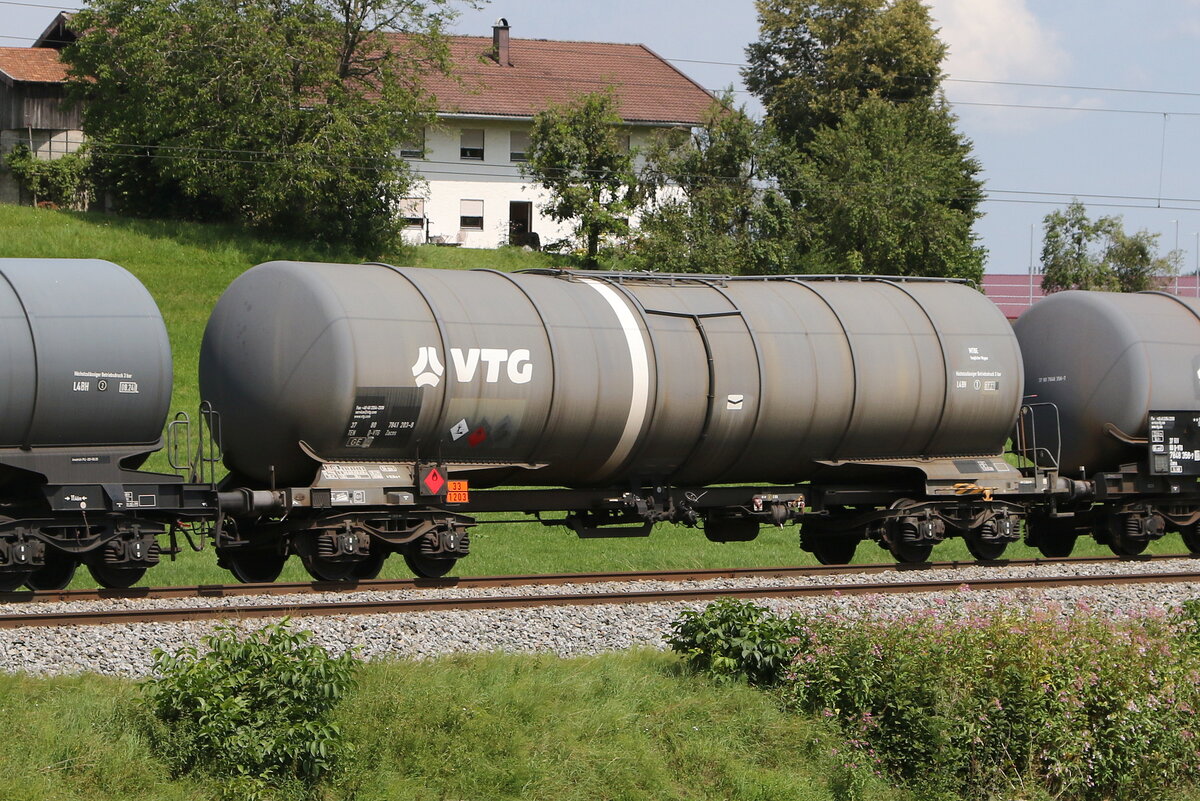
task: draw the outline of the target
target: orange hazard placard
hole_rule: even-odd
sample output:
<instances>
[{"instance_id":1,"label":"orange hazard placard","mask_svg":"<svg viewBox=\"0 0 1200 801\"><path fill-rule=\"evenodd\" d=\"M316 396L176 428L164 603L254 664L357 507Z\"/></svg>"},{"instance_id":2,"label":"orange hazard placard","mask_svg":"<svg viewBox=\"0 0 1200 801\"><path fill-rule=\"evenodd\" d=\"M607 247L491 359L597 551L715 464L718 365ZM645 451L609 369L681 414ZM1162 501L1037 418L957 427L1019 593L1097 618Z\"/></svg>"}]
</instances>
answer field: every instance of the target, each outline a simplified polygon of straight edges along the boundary
<instances>
[{"instance_id":1,"label":"orange hazard placard","mask_svg":"<svg viewBox=\"0 0 1200 801\"><path fill-rule=\"evenodd\" d=\"M464 480L450 480L447 486L446 503L467 503L469 500L469 494L468 481Z\"/></svg>"}]
</instances>

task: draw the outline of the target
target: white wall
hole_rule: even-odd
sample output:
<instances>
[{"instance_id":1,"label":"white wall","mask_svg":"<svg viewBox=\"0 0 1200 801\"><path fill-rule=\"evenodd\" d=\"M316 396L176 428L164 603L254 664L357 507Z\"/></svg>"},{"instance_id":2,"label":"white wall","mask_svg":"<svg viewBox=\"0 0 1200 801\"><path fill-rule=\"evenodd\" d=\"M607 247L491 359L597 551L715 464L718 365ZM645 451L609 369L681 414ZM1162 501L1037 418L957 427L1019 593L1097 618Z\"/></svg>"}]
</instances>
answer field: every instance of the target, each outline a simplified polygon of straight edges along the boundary
<instances>
[{"instance_id":1,"label":"white wall","mask_svg":"<svg viewBox=\"0 0 1200 801\"><path fill-rule=\"evenodd\" d=\"M426 130L425 158L409 160L415 172L426 184L413 190L415 195L424 198L429 238L473 248L494 248L508 243L509 221L509 202L514 201L532 201L532 230L538 234L543 245L570 235L572 227L569 223L556 223L544 211L547 199L545 191L529 183L520 173L520 164L510 161L510 131L529 131L529 121L499 121L468 119L444 119L441 125ZM461 132L463 128L484 130L484 161L460 158ZM483 201L484 230L465 230L460 228L460 207L463 199ZM631 147L647 143L652 129L631 127ZM409 230L405 238L412 243L425 242L425 232Z\"/></svg>"}]
</instances>

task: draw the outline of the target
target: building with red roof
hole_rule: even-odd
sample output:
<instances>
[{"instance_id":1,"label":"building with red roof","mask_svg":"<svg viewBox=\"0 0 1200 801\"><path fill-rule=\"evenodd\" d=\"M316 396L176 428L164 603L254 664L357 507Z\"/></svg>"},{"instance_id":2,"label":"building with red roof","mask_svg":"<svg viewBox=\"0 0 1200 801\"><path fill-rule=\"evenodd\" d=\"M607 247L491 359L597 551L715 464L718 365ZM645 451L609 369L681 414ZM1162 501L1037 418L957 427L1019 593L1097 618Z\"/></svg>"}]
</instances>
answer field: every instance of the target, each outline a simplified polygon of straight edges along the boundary
<instances>
[{"instance_id":1,"label":"building with red roof","mask_svg":"<svg viewBox=\"0 0 1200 801\"><path fill-rule=\"evenodd\" d=\"M431 241L481 247L551 241L566 236L571 226L553 221L541 211L547 197L521 174L533 116L551 105L560 105L581 94L613 87L631 148L646 144L655 130L670 127L692 127L701 123L714 100L711 94L644 45L511 38L509 22L502 18L494 25L492 37L454 36L448 39L454 75L429 74L424 87L437 98L438 124L425 130L423 141L413 143L402 152L425 182L417 195L404 202L411 241Z\"/></svg>"},{"instance_id":2,"label":"building with red roof","mask_svg":"<svg viewBox=\"0 0 1200 801\"><path fill-rule=\"evenodd\" d=\"M78 109L67 103L65 97L66 68L59 58L58 50L52 47L0 47L0 156L7 154L19 143L24 143L41 158L55 158L78 149L83 140ZM20 190L8 171L0 171L0 202L21 202Z\"/></svg>"}]
</instances>

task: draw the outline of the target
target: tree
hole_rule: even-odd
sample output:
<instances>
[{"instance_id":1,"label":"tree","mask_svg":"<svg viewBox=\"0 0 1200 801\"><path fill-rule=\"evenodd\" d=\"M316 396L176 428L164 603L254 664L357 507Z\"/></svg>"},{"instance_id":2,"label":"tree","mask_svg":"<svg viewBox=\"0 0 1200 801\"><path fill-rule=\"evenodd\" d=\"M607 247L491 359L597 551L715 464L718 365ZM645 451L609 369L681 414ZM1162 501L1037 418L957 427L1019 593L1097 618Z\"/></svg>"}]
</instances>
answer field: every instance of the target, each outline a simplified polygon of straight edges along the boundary
<instances>
[{"instance_id":1,"label":"tree","mask_svg":"<svg viewBox=\"0 0 1200 801\"><path fill-rule=\"evenodd\" d=\"M575 220L575 236L585 244L585 265L595 267L601 238L607 234L623 235L629 232L629 217L640 205L641 199L633 164L633 154L622 131L623 122L617 112L617 100L614 90L610 89L582 95L561 106L550 106L533 117L526 163L522 171L550 194L545 210L556 222Z\"/></svg>"},{"instance_id":2,"label":"tree","mask_svg":"<svg viewBox=\"0 0 1200 801\"><path fill-rule=\"evenodd\" d=\"M972 230L983 191L974 176L979 164L967 156L970 147L954 133L948 110L943 105L895 104L873 97L843 116L837 128L820 128L788 181L798 194L802 227L809 236L804 271L960 277L981 281L985 253Z\"/></svg>"},{"instance_id":3,"label":"tree","mask_svg":"<svg viewBox=\"0 0 1200 801\"><path fill-rule=\"evenodd\" d=\"M956 119L942 96L940 64L947 50L934 31L927 8L918 0L757 0L761 39L749 46L745 80L766 106L768 123L784 147L775 155L774 179L800 216L798 269L811 272L859 272L980 278L985 254L972 230L983 197L979 163L971 157L971 143L955 130Z\"/></svg>"},{"instance_id":4,"label":"tree","mask_svg":"<svg viewBox=\"0 0 1200 801\"><path fill-rule=\"evenodd\" d=\"M655 198L641 217L635 248L639 258L651 269L668 272L739 273L748 274L787 272L795 254L794 213L784 198L769 183L768 165L773 144L769 132L734 106L728 93L711 106L702 125L688 132L675 129L661 133L648 149L642 183Z\"/></svg>"},{"instance_id":5,"label":"tree","mask_svg":"<svg viewBox=\"0 0 1200 801\"><path fill-rule=\"evenodd\" d=\"M1063 211L1053 211L1045 216L1041 261L1043 272L1042 288L1048 292L1070 289L1134 292L1161 287L1170 277L1177 274L1182 258L1181 251L1173 250L1162 256L1157 253L1158 235L1142 230L1132 234L1125 233L1121 216L1103 216L1093 221L1088 216L1084 204L1076 199Z\"/></svg>"},{"instance_id":6,"label":"tree","mask_svg":"<svg viewBox=\"0 0 1200 801\"><path fill-rule=\"evenodd\" d=\"M918 0L757 0L761 38L747 47L748 66L743 73L748 89L762 100L775 127L799 147L808 142L821 127L835 127L843 116L871 96L895 103L930 102L938 95L941 77L940 65L947 51L933 29L927 8Z\"/></svg>"},{"instance_id":7,"label":"tree","mask_svg":"<svg viewBox=\"0 0 1200 801\"><path fill-rule=\"evenodd\" d=\"M229 219L312 239L351 244L371 254L391 246L400 228L394 205L413 181L404 162L396 155L400 145L431 118L432 108L419 89L420 71L445 68L448 62L441 30L448 16L447 0L98 0L73 20L84 35L63 53L70 68L73 95L83 103L83 126L92 143L102 185L127 213ZM406 37L387 36L388 31L405 31Z\"/></svg>"}]
</instances>

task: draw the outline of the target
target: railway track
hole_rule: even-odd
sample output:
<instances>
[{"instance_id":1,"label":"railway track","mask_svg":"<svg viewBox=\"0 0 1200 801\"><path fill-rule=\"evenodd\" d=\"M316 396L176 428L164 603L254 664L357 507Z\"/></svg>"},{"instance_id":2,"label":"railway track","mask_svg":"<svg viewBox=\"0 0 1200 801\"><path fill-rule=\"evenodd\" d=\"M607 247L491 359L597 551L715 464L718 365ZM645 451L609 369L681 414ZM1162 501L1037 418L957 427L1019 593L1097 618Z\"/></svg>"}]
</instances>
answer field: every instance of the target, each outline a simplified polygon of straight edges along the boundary
<instances>
[{"instance_id":1,"label":"railway track","mask_svg":"<svg viewBox=\"0 0 1200 801\"><path fill-rule=\"evenodd\" d=\"M469 597L438 595L430 597L365 601L344 600L259 604L88 610L0 615L0 628L43 626L91 625L319 615L350 615L582 605L701 601L724 597L753 598L912 593L947 591L968 587L975 590L1038 589L1132 584L1200 582L1200 570L1179 571L960 580L956 579L803 585L606 591L600 592ZM993 563L957 562L899 566L885 565L769 568L576 574L548 576L506 576L453 579L380 580L351 583L318 583L291 585L235 585L226 587L166 588L113 591L62 591L51 593L11 593L24 599L85 600L84 595L92 592L90 599L133 598L208 598L232 595L300 593L358 590L378 591L432 588L475 588L537 584L575 584L646 581L698 581L720 578L784 577L858 573L906 572L915 569L946 569L982 565L1058 565L1161 561L1188 556L1129 557L1102 557L1020 560Z\"/></svg>"},{"instance_id":2,"label":"railway track","mask_svg":"<svg viewBox=\"0 0 1200 801\"><path fill-rule=\"evenodd\" d=\"M272 595L297 595L317 593L457 588L469 589L531 585L583 584L609 582L654 581L700 581L724 578L767 578L889 573L929 570L959 569L978 566L1023 567L1046 565L1073 565L1186 560L1196 560L1200 565L1200 554L1166 554L1157 555L1044 558L989 561L951 561L913 564L881 563L854 565L825 565L582 573L362 580L334 582L311 582L181 586L171 587L136 587L124 589L73 589L0 593L0 604L141 599L205 598Z\"/></svg>"}]
</instances>

